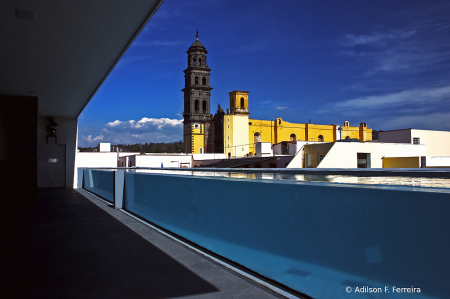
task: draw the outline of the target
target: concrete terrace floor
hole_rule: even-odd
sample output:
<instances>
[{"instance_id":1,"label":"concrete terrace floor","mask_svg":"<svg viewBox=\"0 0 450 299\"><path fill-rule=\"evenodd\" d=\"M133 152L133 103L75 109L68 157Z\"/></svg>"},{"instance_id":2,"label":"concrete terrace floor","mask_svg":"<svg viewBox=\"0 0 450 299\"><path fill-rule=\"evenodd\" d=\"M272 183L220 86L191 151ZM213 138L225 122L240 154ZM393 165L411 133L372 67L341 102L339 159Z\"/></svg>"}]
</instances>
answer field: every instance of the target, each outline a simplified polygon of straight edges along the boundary
<instances>
[{"instance_id":1,"label":"concrete terrace floor","mask_svg":"<svg viewBox=\"0 0 450 299\"><path fill-rule=\"evenodd\" d=\"M102 201L81 191L70 189L39 189L35 209L21 240L22 249L17 256L20 287L14 289L14 298L260 298L285 298L241 276L206 258L125 214L114 209Z\"/></svg>"}]
</instances>

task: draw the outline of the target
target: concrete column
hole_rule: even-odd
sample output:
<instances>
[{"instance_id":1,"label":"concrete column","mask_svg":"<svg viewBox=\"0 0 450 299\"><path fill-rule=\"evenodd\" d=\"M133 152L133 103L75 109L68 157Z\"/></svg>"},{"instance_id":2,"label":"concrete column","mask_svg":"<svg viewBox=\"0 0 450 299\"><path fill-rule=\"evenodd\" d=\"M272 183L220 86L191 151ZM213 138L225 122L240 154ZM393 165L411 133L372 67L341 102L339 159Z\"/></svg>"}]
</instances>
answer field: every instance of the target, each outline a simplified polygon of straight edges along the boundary
<instances>
[{"instance_id":1,"label":"concrete column","mask_svg":"<svg viewBox=\"0 0 450 299\"><path fill-rule=\"evenodd\" d=\"M83 185L83 169L81 168L77 168L77 175L76 188L80 188L81 189Z\"/></svg>"},{"instance_id":2,"label":"concrete column","mask_svg":"<svg viewBox=\"0 0 450 299\"><path fill-rule=\"evenodd\" d=\"M114 190L114 205L115 209L122 209L124 205L123 197L124 193L124 177L125 171L123 170L116 170L114 173Z\"/></svg>"}]
</instances>

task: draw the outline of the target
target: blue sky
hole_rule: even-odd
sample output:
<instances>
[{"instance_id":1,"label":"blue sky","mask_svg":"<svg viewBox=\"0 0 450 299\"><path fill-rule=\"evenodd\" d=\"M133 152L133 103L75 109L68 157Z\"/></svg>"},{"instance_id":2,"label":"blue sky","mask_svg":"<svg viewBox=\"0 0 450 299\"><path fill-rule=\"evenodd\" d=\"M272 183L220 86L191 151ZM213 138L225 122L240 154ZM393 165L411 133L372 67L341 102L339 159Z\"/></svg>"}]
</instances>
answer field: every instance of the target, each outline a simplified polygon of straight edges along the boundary
<instances>
[{"instance_id":1,"label":"blue sky","mask_svg":"<svg viewBox=\"0 0 450 299\"><path fill-rule=\"evenodd\" d=\"M195 40L195 30L199 27L199 39L208 51L208 64L211 69L211 113L215 113L219 102L223 108L229 107L228 92L235 90L249 90L250 118L272 120L280 117L289 122L324 124L342 124L346 120L356 126L365 121L370 128L381 130L408 128L439 130L450 130L450 1L355 1L227 0L166 0L106 80L79 118L79 146L94 146L99 142L124 143L169 142L182 140L182 124L184 75L183 71L187 66L187 49Z\"/></svg>"}]
</instances>

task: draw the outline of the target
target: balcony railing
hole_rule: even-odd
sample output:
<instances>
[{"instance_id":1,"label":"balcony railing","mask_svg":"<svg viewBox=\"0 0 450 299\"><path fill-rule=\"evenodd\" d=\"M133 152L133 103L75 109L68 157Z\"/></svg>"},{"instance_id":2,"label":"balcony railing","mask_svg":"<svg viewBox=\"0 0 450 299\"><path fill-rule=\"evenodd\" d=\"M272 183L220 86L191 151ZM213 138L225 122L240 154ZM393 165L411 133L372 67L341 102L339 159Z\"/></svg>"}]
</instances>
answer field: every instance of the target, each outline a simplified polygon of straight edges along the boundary
<instances>
[{"instance_id":1,"label":"balcony railing","mask_svg":"<svg viewBox=\"0 0 450 299\"><path fill-rule=\"evenodd\" d=\"M389 291L388 295L394 298L404 296L397 288L409 288L405 292L415 292L418 298L446 298L450 290L447 279L450 262L448 255L450 251L450 203L449 199L450 189L340 184L317 182L306 182L191 176L155 173L144 173L137 170L123 170L111 171L84 169L79 172L85 189L106 198L114 194L113 201L116 208L126 210L223 257L291 288L316 298L329 298L345 297L348 292L355 293L356 288L375 288L374 298L383 297Z\"/></svg>"},{"instance_id":2,"label":"balcony railing","mask_svg":"<svg viewBox=\"0 0 450 299\"><path fill-rule=\"evenodd\" d=\"M84 189L93 193L97 195L110 202L114 202L114 178L115 172L111 170L101 170L83 169L83 185Z\"/></svg>"}]
</instances>

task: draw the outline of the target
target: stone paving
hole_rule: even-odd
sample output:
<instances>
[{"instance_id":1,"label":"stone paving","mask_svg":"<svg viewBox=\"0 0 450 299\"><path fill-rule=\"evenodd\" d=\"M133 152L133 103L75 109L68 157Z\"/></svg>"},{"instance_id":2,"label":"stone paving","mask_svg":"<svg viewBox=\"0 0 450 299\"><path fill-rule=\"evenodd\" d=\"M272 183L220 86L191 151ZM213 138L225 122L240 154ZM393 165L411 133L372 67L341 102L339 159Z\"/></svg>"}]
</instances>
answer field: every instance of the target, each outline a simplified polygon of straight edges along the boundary
<instances>
[{"instance_id":1,"label":"stone paving","mask_svg":"<svg viewBox=\"0 0 450 299\"><path fill-rule=\"evenodd\" d=\"M14 297L39 298L220 298L284 298L284 297L210 260L153 229L85 192L71 189L40 189L37 196L36 209L22 239L22 247L27 248L20 256L21 263L26 265L27 272Z\"/></svg>"}]
</instances>

